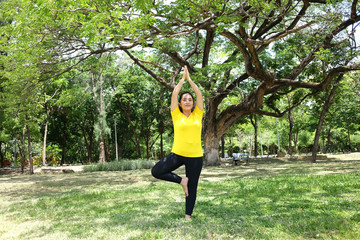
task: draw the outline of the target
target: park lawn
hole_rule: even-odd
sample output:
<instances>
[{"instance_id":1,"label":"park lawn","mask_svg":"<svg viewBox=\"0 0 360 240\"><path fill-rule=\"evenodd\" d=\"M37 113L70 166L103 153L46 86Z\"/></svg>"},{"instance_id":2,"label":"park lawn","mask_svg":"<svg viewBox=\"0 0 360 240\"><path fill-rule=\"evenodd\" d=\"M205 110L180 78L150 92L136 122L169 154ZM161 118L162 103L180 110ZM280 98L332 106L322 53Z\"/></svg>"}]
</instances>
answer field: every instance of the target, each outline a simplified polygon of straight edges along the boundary
<instances>
[{"instance_id":1,"label":"park lawn","mask_svg":"<svg viewBox=\"0 0 360 240\"><path fill-rule=\"evenodd\" d=\"M198 191L198 198L192 221L184 221L184 197L180 185L156 180L151 177L149 170L137 170L121 172L106 172L59 174L9 175L0 176L0 239L313 239L360 239L360 160L342 160L328 159L315 164L293 159L288 161L260 160L252 161L249 166L222 167L208 167L203 169ZM183 169L177 171L182 174Z\"/></svg>"}]
</instances>

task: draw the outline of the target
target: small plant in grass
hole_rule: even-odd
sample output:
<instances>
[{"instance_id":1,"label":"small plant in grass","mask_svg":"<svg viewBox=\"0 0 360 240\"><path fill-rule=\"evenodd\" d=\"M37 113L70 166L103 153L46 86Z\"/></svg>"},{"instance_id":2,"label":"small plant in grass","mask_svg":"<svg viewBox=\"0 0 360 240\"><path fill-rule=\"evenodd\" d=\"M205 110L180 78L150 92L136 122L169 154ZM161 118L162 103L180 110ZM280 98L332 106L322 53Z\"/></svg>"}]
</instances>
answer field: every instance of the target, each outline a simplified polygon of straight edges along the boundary
<instances>
[{"instance_id":1,"label":"small plant in grass","mask_svg":"<svg viewBox=\"0 0 360 240\"><path fill-rule=\"evenodd\" d=\"M135 160L123 160L104 163L100 163L92 165L87 166L83 167L85 172L104 171L123 171L141 169L150 169L154 165L153 161L149 160L141 159L137 159Z\"/></svg>"}]
</instances>

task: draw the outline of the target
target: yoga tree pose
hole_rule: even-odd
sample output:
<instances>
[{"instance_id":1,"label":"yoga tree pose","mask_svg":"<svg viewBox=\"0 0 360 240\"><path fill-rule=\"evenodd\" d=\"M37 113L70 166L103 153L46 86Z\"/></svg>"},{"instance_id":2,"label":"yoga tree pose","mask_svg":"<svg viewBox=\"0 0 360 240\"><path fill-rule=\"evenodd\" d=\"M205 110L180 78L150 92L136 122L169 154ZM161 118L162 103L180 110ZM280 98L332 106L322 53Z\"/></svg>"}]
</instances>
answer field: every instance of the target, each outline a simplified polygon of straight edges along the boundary
<instances>
[{"instance_id":1,"label":"yoga tree pose","mask_svg":"<svg viewBox=\"0 0 360 240\"><path fill-rule=\"evenodd\" d=\"M172 149L170 154L158 162L152 169L152 175L156 178L180 184L185 192L186 200L186 205L185 218L190 220L196 200L197 186L203 163L203 154L201 142L202 121L203 113L203 99L201 91L195 83L191 80L187 67L185 66L182 78L172 92L171 103L171 113L174 129L174 140ZM196 104L194 104L194 98L190 92L184 92L180 94L179 101L178 97L185 80L189 82L196 96ZM183 165L185 165L186 171L186 177L181 177L174 173L173 171Z\"/></svg>"}]
</instances>

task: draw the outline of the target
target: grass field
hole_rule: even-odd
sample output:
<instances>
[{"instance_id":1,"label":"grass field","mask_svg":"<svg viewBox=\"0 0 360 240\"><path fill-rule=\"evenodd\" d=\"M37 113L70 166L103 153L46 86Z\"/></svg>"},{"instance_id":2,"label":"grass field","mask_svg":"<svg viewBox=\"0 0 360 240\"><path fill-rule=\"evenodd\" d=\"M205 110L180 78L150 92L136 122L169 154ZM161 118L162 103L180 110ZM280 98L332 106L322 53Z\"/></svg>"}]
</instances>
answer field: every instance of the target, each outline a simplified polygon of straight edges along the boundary
<instances>
[{"instance_id":1,"label":"grass field","mask_svg":"<svg viewBox=\"0 0 360 240\"><path fill-rule=\"evenodd\" d=\"M199 185L197 202L192 221L184 221L184 197L180 185L156 180L150 176L150 170L136 170L120 172L101 172L64 174L0 175L0 239L225 239L360 239L360 154L326 156L315 164L311 164L301 158L295 159L252 159L249 166L221 167L208 167L203 169ZM177 172L181 175L185 169L181 168Z\"/></svg>"}]
</instances>

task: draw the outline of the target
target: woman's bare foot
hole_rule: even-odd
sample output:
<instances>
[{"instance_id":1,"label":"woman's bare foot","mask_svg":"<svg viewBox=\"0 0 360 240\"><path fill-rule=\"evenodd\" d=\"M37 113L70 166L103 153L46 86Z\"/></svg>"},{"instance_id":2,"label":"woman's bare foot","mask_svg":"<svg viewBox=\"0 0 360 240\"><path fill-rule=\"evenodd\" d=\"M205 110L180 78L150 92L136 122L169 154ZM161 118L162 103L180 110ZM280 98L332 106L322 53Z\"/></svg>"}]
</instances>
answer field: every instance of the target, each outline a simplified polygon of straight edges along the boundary
<instances>
[{"instance_id":1,"label":"woman's bare foot","mask_svg":"<svg viewBox=\"0 0 360 240\"><path fill-rule=\"evenodd\" d=\"M180 183L185 193L185 194L187 198L189 194L188 193L188 177L184 177L183 179L182 177L181 183Z\"/></svg>"},{"instance_id":2,"label":"woman's bare foot","mask_svg":"<svg viewBox=\"0 0 360 240\"><path fill-rule=\"evenodd\" d=\"M191 220L191 216L189 215L185 215L185 219L187 220Z\"/></svg>"}]
</instances>

